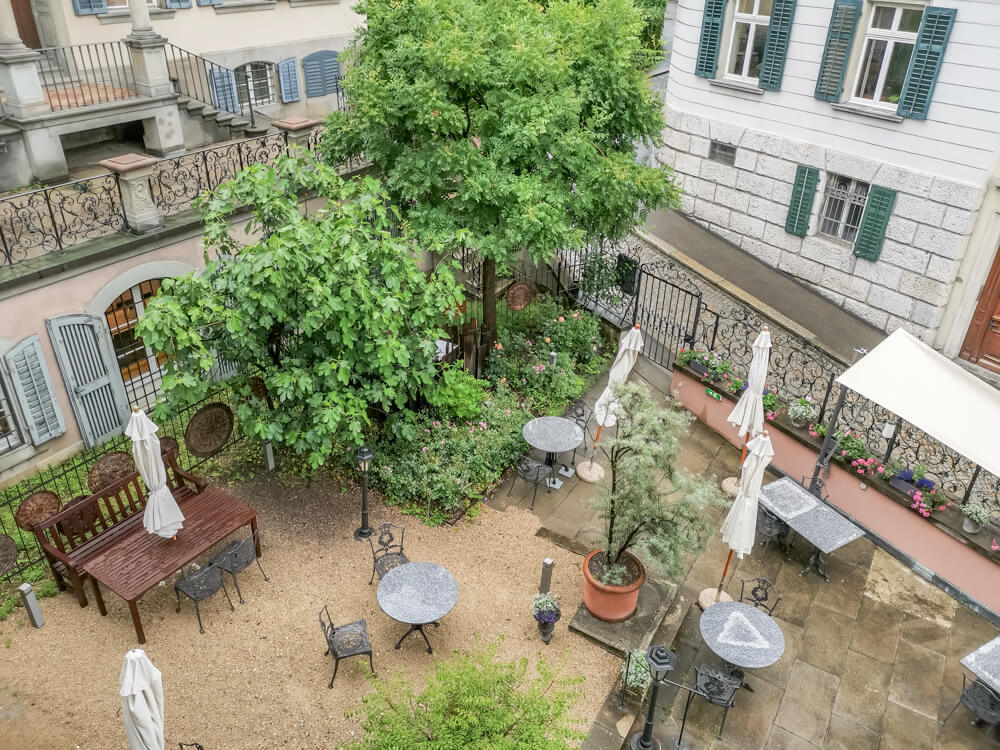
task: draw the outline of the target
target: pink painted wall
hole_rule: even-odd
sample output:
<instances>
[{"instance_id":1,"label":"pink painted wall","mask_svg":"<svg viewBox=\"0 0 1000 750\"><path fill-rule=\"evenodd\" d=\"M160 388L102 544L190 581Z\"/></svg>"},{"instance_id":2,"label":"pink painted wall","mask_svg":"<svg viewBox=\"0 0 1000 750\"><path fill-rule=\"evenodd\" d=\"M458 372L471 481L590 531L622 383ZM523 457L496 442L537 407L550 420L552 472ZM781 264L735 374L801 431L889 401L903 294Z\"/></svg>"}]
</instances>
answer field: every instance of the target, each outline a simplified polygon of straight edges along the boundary
<instances>
[{"instance_id":1,"label":"pink painted wall","mask_svg":"<svg viewBox=\"0 0 1000 750\"><path fill-rule=\"evenodd\" d=\"M825 480L830 502L866 528L877 534L993 612L1000 612L1000 568L988 558L945 533L917 514L872 488L862 491L858 478L833 463L829 477ZM735 429L726 419L734 404L726 398L719 402L706 394L706 385L675 369L671 380L671 393L702 422L738 448L742 445ZM812 475L817 453L777 428L768 431L775 453L773 464L796 480Z\"/></svg>"}]
</instances>

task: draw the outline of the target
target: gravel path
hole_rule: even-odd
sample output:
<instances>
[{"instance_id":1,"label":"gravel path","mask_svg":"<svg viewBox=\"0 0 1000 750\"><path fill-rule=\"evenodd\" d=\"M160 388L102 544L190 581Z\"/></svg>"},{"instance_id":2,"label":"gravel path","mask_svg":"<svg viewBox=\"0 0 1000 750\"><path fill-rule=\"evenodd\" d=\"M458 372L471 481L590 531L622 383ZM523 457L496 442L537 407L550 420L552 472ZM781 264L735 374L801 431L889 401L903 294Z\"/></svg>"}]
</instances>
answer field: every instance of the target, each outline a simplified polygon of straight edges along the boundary
<instances>
[{"instance_id":1,"label":"gravel path","mask_svg":"<svg viewBox=\"0 0 1000 750\"><path fill-rule=\"evenodd\" d=\"M428 633L436 652L428 656L419 635L409 637L399 652L391 648L405 629L378 610L374 585L368 586L372 558L369 546L352 540L360 505L358 490L330 479L290 489L269 476L233 488L259 512L267 584L254 565L240 576L245 602L231 611L222 592L201 605L206 634L199 635L193 607L186 599L178 615L171 581L148 593L139 604L147 636L146 652L164 675L167 746L198 741L208 750L273 747L332 748L361 737L360 718L347 718L370 688L356 658L343 662L332 691L326 688L333 668L317 623L317 612L326 602L338 623L365 617L375 652L375 670L384 677L399 672L420 686L436 659L455 650L474 650L477 636L490 640L502 635L501 658L528 657L532 664L540 651L553 660L571 651L575 673L585 678L585 692L574 709L585 731L614 681L619 660L567 630L570 616L582 600L581 558L535 535L540 523L532 513L514 508L501 512L485 506L477 519L451 527L429 528L384 507L374 492L372 522L390 520L407 525L405 545L409 559L439 562L453 573L461 588L456 608ZM102 618L93 604L82 610L68 593L41 602L47 624L40 631L27 626L22 609L0 624L0 687L0 747L24 750L100 749L126 747L117 690L123 655L137 644L125 603L107 591L108 617ZM560 595L565 613L548 648L541 643L529 610L543 557L556 560L553 590Z\"/></svg>"}]
</instances>

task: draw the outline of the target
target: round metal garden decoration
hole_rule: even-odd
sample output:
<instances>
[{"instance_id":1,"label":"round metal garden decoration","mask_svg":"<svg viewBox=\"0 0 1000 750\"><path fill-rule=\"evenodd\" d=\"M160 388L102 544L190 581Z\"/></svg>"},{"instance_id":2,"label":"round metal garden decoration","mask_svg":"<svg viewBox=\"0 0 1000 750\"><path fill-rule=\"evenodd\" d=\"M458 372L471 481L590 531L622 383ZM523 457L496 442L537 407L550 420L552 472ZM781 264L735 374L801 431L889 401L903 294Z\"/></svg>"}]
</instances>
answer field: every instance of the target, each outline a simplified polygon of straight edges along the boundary
<instances>
[{"instance_id":1,"label":"round metal garden decoration","mask_svg":"<svg viewBox=\"0 0 1000 750\"><path fill-rule=\"evenodd\" d=\"M205 458L215 455L225 446L233 431L235 420L231 409L225 404L216 402L208 404L195 413L189 422L184 437L186 448L194 455L201 458Z\"/></svg>"}]
</instances>

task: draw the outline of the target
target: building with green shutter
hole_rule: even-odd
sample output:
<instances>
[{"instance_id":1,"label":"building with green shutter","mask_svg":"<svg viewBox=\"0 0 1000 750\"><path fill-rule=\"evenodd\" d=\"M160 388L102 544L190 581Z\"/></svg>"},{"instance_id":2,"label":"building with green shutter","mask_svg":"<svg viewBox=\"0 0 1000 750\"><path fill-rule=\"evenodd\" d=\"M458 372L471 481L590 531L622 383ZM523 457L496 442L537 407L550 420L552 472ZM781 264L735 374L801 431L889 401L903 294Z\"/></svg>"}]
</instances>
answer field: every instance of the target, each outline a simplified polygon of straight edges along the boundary
<instances>
[{"instance_id":1,"label":"building with green shutter","mask_svg":"<svg viewBox=\"0 0 1000 750\"><path fill-rule=\"evenodd\" d=\"M1000 128L1000 4L973 0L913 0L909 3L866 0L670 0L667 15L673 26L665 109L667 127L657 159L673 168L683 187L682 211L744 252L796 278L850 312L886 332L902 326L944 351L1000 372L1000 261L995 262L1000 241L1000 192L996 181Z\"/></svg>"}]
</instances>

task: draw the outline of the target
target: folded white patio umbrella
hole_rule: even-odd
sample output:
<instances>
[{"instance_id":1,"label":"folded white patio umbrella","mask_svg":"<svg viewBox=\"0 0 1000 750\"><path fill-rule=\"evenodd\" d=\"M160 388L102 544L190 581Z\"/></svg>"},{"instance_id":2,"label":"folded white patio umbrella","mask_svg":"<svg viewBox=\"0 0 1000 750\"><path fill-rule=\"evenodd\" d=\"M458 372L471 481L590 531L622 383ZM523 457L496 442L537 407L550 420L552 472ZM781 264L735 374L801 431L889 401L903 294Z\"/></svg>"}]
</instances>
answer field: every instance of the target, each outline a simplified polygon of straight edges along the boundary
<instances>
[{"instance_id":1,"label":"folded white patio umbrella","mask_svg":"<svg viewBox=\"0 0 1000 750\"><path fill-rule=\"evenodd\" d=\"M120 693L122 704L122 713L128 742L129 750L165 750L163 693L161 673L152 664L142 649L133 649L126 654L120 677Z\"/></svg>"},{"instance_id":2,"label":"folded white patio umbrella","mask_svg":"<svg viewBox=\"0 0 1000 750\"><path fill-rule=\"evenodd\" d=\"M747 442L748 451L741 470L739 489L731 508L721 527L723 541L727 543L732 551L741 559L752 550L755 540L758 498L765 471L775 453L767 432L766 431Z\"/></svg>"},{"instance_id":3,"label":"folded white patio umbrella","mask_svg":"<svg viewBox=\"0 0 1000 750\"><path fill-rule=\"evenodd\" d=\"M146 486L148 497L143 519L143 524L147 531L165 538L173 538L183 525L184 516L167 484L166 473L162 458L159 439L156 434L158 427L145 414L141 409L133 406L133 412L125 433L132 441L132 451L136 466Z\"/></svg>"},{"instance_id":4,"label":"folded white patio umbrella","mask_svg":"<svg viewBox=\"0 0 1000 750\"><path fill-rule=\"evenodd\" d=\"M619 403L613 393L613 387L626 381L637 360L643 345L643 341L639 325L635 324L633 328L628 331L622 336L617 354L609 372L608 383L595 405L594 415L598 428L595 440L594 450L589 461L577 467L578 476L584 481L593 482L602 478L604 474L602 467L593 463L593 457L603 426L615 426L617 419L615 410Z\"/></svg>"},{"instance_id":5,"label":"folded white patio umbrella","mask_svg":"<svg viewBox=\"0 0 1000 750\"><path fill-rule=\"evenodd\" d=\"M764 411L762 396L766 383L768 363L771 347L771 337L766 325L754 341L752 347L753 352L746 387L727 420L738 428L738 435L742 437L749 433L751 437L762 432L764 421Z\"/></svg>"}]
</instances>

